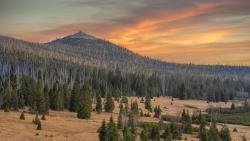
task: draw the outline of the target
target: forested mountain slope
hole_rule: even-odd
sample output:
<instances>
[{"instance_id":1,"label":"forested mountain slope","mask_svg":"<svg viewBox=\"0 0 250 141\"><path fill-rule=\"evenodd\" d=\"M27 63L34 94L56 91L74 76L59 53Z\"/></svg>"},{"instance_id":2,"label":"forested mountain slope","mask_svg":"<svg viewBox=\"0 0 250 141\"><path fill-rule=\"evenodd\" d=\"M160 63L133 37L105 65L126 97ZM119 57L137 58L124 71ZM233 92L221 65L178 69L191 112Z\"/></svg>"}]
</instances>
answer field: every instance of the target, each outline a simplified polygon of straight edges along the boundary
<instances>
[{"instance_id":1,"label":"forested mountain slope","mask_svg":"<svg viewBox=\"0 0 250 141\"><path fill-rule=\"evenodd\" d=\"M64 37L64 38L55 40L48 43L33 43L20 40L4 36L0 36L0 48L1 58L3 59L15 61L16 60L22 61L26 61L38 63L38 62L47 64L54 61L65 64L66 63L79 65L81 66L86 65L99 68L106 68L111 69L122 68L121 70L126 72L141 73L147 73L151 74L156 72L165 73L177 73L175 72L183 73L183 72L187 73L202 74L223 75L227 74L239 76L250 77L250 67L230 66L215 66L203 65L181 64L170 63L153 59L146 57L141 56L132 52L125 48L116 45L108 41L103 40L87 34L82 32L78 32L78 33Z\"/></svg>"},{"instance_id":2,"label":"forested mountain slope","mask_svg":"<svg viewBox=\"0 0 250 141\"><path fill-rule=\"evenodd\" d=\"M101 92L103 96L108 93L112 93L113 96L130 95L135 95L142 96L149 95L153 96L166 95L184 99L188 98L205 99L212 101L225 101L229 99L249 97L250 89L250 67L230 66L214 66L204 65L178 64L165 62L141 56L132 52L125 48L120 47L112 43L81 32L46 43L33 43L4 36L0 36L0 89L4 87L12 87L12 90L18 90L22 85L23 81L28 80L33 83L37 81L40 76L43 86L47 85L49 89L58 89L58 87L66 85L70 91L76 82L82 85L88 81L92 89L92 96Z\"/></svg>"}]
</instances>

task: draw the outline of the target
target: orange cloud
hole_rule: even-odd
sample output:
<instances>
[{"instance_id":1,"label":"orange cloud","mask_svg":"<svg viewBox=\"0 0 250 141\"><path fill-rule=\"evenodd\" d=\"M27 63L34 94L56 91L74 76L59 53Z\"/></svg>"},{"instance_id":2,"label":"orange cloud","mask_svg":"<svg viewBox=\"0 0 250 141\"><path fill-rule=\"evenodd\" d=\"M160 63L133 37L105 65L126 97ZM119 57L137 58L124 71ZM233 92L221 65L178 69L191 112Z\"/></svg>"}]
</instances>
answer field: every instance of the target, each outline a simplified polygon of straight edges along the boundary
<instances>
[{"instance_id":1,"label":"orange cloud","mask_svg":"<svg viewBox=\"0 0 250 141\"><path fill-rule=\"evenodd\" d=\"M151 50L145 51L142 53L148 56L152 56L156 58L165 60L173 62L184 63L205 64L214 64L235 65L250 65L250 50L249 45L250 47L250 41L242 41L242 42L220 43L212 43L193 46L185 47L187 46L178 46L168 45L153 51Z\"/></svg>"},{"instance_id":2,"label":"orange cloud","mask_svg":"<svg viewBox=\"0 0 250 141\"><path fill-rule=\"evenodd\" d=\"M243 47L249 45L249 42L243 44L240 39L233 43L234 47L229 44L216 44L223 42L228 41L230 36L236 35L239 31L230 26L227 26L209 21L208 15L227 3L227 1L223 1L221 2L193 3L180 9L175 10L163 9L154 9L149 15L137 16L141 14L129 17L132 19L124 19L125 22L109 23L74 23L53 28L48 30L32 33L23 34L20 38L38 41L46 41L54 39L55 37L59 37L76 32L80 30L108 39L131 50L143 55L152 56L159 59L163 59L167 61L173 61L181 63L190 63L188 62L209 64L214 63L222 63L231 64L230 59L233 59L232 63L239 64L247 63L250 58L250 50Z\"/></svg>"}]
</instances>

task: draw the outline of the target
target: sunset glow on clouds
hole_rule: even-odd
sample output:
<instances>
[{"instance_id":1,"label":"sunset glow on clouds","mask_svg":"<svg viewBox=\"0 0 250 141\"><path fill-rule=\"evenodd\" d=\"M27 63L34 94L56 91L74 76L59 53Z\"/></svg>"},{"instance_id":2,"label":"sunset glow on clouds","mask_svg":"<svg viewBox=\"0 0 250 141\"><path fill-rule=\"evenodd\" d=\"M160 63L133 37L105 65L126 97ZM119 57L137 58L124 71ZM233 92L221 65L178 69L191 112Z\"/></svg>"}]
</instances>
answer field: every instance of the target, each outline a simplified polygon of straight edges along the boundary
<instances>
[{"instance_id":1,"label":"sunset glow on clouds","mask_svg":"<svg viewBox=\"0 0 250 141\"><path fill-rule=\"evenodd\" d=\"M16 0L2 0L0 10L1 25L0 30L1 34L15 37L31 41L46 42L76 32L80 30L98 36L96 37L104 38L138 53L144 55L163 60L180 63L215 64L246 65L250 65L250 0L152 0L101 0L46 0L42 1L30 0L25 0L21 3Z\"/></svg>"}]
</instances>

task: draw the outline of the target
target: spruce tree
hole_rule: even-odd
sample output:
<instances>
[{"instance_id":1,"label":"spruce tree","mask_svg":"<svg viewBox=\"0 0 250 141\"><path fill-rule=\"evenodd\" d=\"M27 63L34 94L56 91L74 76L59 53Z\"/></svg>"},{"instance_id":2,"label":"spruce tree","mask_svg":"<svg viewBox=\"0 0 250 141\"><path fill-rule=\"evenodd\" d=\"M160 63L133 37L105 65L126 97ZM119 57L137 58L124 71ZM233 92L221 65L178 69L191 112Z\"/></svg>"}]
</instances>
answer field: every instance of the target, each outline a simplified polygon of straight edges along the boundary
<instances>
[{"instance_id":1,"label":"spruce tree","mask_svg":"<svg viewBox=\"0 0 250 141\"><path fill-rule=\"evenodd\" d=\"M112 98L111 94L108 94L106 100L105 107L105 111L108 112L112 113L115 107L114 102Z\"/></svg>"},{"instance_id":2,"label":"spruce tree","mask_svg":"<svg viewBox=\"0 0 250 141\"><path fill-rule=\"evenodd\" d=\"M76 112L78 109L78 99L80 92L80 85L78 81L75 81L74 86L73 84L73 88L71 92L70 101L69 110L73 112Z\"/></svg>"},{"instance_id":3,"label":"spruce tree","mask_svg":"<svg viewBox=\"0 0 250 141\"><path fill-rule=\"evenodd\" d=\"M183 100L183 99L187 99L187 97L186 88L184 83L182 83L179 87L179 98Z\"/></svg>"},{"instance_id":4,"label":"spruce tree","mask_svg":"<svg viewBox=\"0 0 250 141\"><path fill-rule=\"evenodd\" d=\"M42 127L40 119L39 122L37 124L37 130L42 130Z\"/></svg>"},{"instance_id":5,"label":"spruce tree","mask_svg":"<svg viewBox=\"0 0 250 141\"><path fill-rule=\"evenodd\" d=\"M115 123L113 119L113 117L110 117L109 123L107 125L107 139L106 137L107 141L118 141L119 137L118 131Z\"/></svg>"},{"instance_id":6,"label":"spruce tree","mask_svg":"<svg viewBox=\"0 0 250 141\"><path fill-rule=\"evenodd\" d=\"M48 85L45 85L44 90L44 95L45 109L45 113L43 114L49 114L50 103L49 94L49 90Z\"/></svg>"},{"instance_id":7,"label":"spruce tree","mask_svg":"<svg viewBox=\"0 0 250 141\"><path fill-rule=\"evenodd\" d=\"M164 137L164 141L172 141L173 137L173 136L170 130L169 126L167 126L165 130L163 135Z\"/></svg>"},{"instance_id":8,"label":"spruce tree","mask_svg":"<svg viewBox=\"0 0 250 141\"><path fill-rule=\"evenodd\" d=\"M229 129L227 128L229 127L223 126L220 133L220 136L223 141L231 141L232 140Z\"/></svg>"},{"instance_id":9,"label":"spruce tree","mask_svg":"<svg viewBox=\"0 0 250 141\"><path fill-rule=\"evenodd\" d=\"M138 116L139 114L138 104L135 100L135 102L132 102L131 105L131 111L133 114Z\"/></svg>"},{"instance_id":10,"label":"spruce tree","mask_svg":"<svg viewBox=\"0 0 250 141\"><path fill-rule=\"evenodd\" d=\"M99 115L102 111L102 102L101 95L98 94L97 97L96 110Z\"/></svg>"},{"instance_id":11,"label":"spruce tree","mask_svg":"<svg viewBox=\"0 0 250 141\"><path fill-rule=\"evenodd\" d=\"M155 112L154 117L159 118L161 114L162 111L161 110L160 106L156 106L154 109L154 114Z\"/></svg>"},{"instance_id":12,"label":"spruce tree","mask_svg":"<svg viewBox=\"0 0 250 141\"><path fill-rule=\"evenodd\" d=\"M63 93L64 99L63 97L64 101L64 108L69 109L70 101L70 94L69 89L67 83L63 84L62 88L63 86Z\"/></svg>"},{"instance_id":13,"label":"spruce tree","mask_svg":"<svg viewBox=\"0 0 250 141\"><path fill-rule=\"evenodd\" d=\"M173 138L174 139L180 139L182 135L182 130L181 130L179 125L177 123L171 122L170 127L170 131L172 132Z\"/></svg>"},{"instance_id":14,"label":"spruce tree","mask_svg":"<svg viewBox=\"0 0 250 141\"><path fill-rule=\"evenodd\" d=\"M39 114L45 114L47 113L45 105L45 99L43 91L42 81L40 80L38 80L36 88L36 97L37 111Z\"/></svg>"},{"instance_id":15,"label":"spruce tree","mask_svg":"<svg viewBox=\"0 0 250 141\"><path fill-rule=\"evenodd\" d=\"M36 114L35 119L33 119L32 123L34 124L38 124L40 121L38 114Z\"/></svg>"},{"instance_id":16,"label":"spruce tree","mask_svg":"<svg viewBox=\"0 0 250 141\"><path fill-rule=\"evenodd\" d=\"M46 120L46 118L44 114L43 114L41 118L41 120Z\"/></svg>"},{"instance_id":17,"label":"spruce tree","mask_svg":"<svg viewBox=\"0 0 250 141\"><path fill-rule=\"evenodd\" d=\"M91 96L90 87L88 83L86 83L83 87L79 96L79 100L78 98L79 102L78 101L79 105L77 113L77 117L81 119L89 119L91 115L92 107L92 101Z\"/></svg>"},{"instance_id":18,"label":"spruce tree","mask_svg":"<svg viewBox=\"0 0 250 141\"><path fill-rule=\"evenodd\" d=\"M21 121L22 120L25 120L25 116L23 111L20 116Z\"/></svg>"},{"instance_id":19,"label":"spruce tree","mask_svg":"<svg viewBox=\"0 0 250 141\"><path fill-rule=\"evenodd\" d=\"M127 126L127 117L126 112L123 106L123 104L120 104L120 109L118 118L117 123L117 128L120 129L124 129L125 126Z\"/></svg>"},{"instance_id":20,"label":"spruce tree","mask_svg":"<svg viewBox=\"0 0 250 141\"><path fill-rule=\"evenodd\" d=\"M140 138L141 141L149 141L149 137L148 132L144 129L145 130L141 131Z\"/></svg>"},{"instance_id":21,"label":"spruce tree","mask_svg":"<svg viewBox=\"0 0 250 141\"><path fill-rule=\"evenodd\" d=\"M219 134L218 130L216 126L216 123L212 122L212 123L209 130L208 135L208 140L211 141L216 141L220 140Z\"/></svg>"},{"instance_id":22,"label":"spruce tree","mask_svg":"<svg viewBox=\"0 0 250 141\"><path fill-rule=\"evenodd\" d=\"M249 106L248 100L246 99L245 98L244 105L244 109L247 110L248 110Z\"/></svg>"},{"instance_id":23,"label":"spruce tree","mask_svg":"<svg viewBox=\"0 0 250 141\"><path fill-rule=\"evenodd\" d=\"M185 115L184 121L181 122L183 122L184 132L185 133L191 134L193 132L192 121L191 117L190 116L188 110L187 113Z\"/></svg>"},{"instance_id":24,"label":"spruce tree","mask_svg":"<svg viewBox=\"0 0 250 141\"><path fill-rule=\"evenodd\" d=\"M145 105L145 109L146 109L151 112L152 111L151 100L150 96L146 96Z\"/></svg>"},{"instance_id":25,"label":"spruce tree","mask_svg":"<svg viewBox=\"0 0 250 141\"><path fill-rule=\"evenodd\" d=\"M4 86L4 90L3 101L2 107L4 110L4 112L9 112L9 111L11 108L11 89L8 84L5 88Z\"/></svg>"},{"instance_id":26,"label":"spruce tree","mask_svg":"<svg viewBox=\"0 0 250 141\"><path fill-rule=\"evenodd\" d=\"M199 141L208 141L208 135L207 130L203 127L202 127L199 132Z\"/></svg>"},{"instance_id":27,"label":"spruce tree","mask_svg":"<svg viewBox=\"0 0 250 141\"><path fill-rule=\"evenodd\" d=\"M138 115L136 115L132 112L129 113L128 125L131 129L131 132L135 134L136 134L136 132L138 121Z\"/></svg>"},{"instance_id":28,"label":"spruce tree","mask_svg":"<svg viewBox=\"0 0 250 141\"><path fill-rule=\"evenodd\" d=\"M18 89L17 94L18 104L18 108L22 108L20 109L24 108L25 104L25 100L24 96L20 91L20 89Z\"/></svg>"},{"instance_id":29,"label":"spruce tree","mask_svg":"<svg viewBox=\"0 0 250 141\"><path fill-rule=\"evenodd\" d=\"M133 135L129 129L130 128L126 127L123 129L123 141L135 141L135 139Z\"/></svg>"},{"instance_id":30,"label":"spruce tree","mask_svg":"<svg viewBox=\"0 0 250 141\"><path fill-rule=\"evenodd\" d=\"M65 106L64 101L64 93L63 86L59 84L57 84L57 88L55 92L55 110L61 111L64 110L64 104Z\"/></svg>"},{"instance_id":31,"label":"spruce tree","mask_svg":"<svg viewBox=\"0 0 250 141\"><path fill-rule=\"evenodd\" d=\"M125 96L123 96L121 100L121 103L127 104L128 102L128 98Z\"/></svg>"},{"instance_id":32,"label":"spruce tree","mask_svg":"<svg viewBox=\"0 0 250 141\"><path fill-rule=\"evenodd\" d=\"M151 130L151 134L150 134L152 141L160 141L160 131L158 126L153 126Z\"/></svg>"},{"instance_id":33,"label":"spruce tree","mask_svg":"<svg viewBox=\"0 0 250 141\"><path fill-rule=\"evenodd\" d=\"M108 141L107 138L107 129L105 120L104 119L101 126L98 130L99 136L99 141Z\"/></svg>"},{"instance_id":34,"label":"spruce tree","mask_svg":"<svg viewBox=\"0 0 250 141\"><path fill-rule=\"evenodd\" d=\"M199 112L198 121L200 125L200 128L204 128L206 125L207 124L205 119L201 112L202 111Z\"/></svg>"},{"instance_id":35,"label":"spruce tree","mask_svg":"<svg viewBox=\"0 0 250 141\"><path fill-rule=\"evenodd\" d=\"M12 106L13 110L18 111L19 107L18 105L19 99L18 101L17 90L16 89L12 89L11 94L11 108Z\"/></svg>"},{"instance_id":36,"label":"spruce tree","mask_svg":"<svg viewBox=\"0 0 250 141\"><path fill-rule=\"evenodd\" d=\"M144 99L145 98L141 97L140 103L144 103Z\"/></svg>"},{"instance_id":37,"label":"spruce tree","mask_svg":"<svg viewBox=\"0 0 250 141\"><path fill-rule=\"evenodd\" d=\"M235 105L236 104L232 103L231 108L231 110L235 110Z\"/></svg>"}]
</instances>

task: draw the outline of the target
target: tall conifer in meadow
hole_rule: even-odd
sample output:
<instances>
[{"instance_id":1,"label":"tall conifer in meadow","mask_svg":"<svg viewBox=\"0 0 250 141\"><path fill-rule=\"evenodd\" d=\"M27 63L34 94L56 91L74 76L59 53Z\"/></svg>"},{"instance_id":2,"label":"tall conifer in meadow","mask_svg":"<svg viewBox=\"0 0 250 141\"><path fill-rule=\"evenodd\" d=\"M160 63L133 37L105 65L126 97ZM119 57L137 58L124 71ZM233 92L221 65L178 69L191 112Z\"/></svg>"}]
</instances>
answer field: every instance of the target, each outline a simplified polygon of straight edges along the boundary
<instances>
[{"instance_id":1,"label":"tall conifer in meadow","mask_svg":"<svg viewBox=\"0 0 250 141\"><path fill-rule=\"evenodd\" d=\"M79 105L77 113L77 117L81 119L89 119L91 117L92 105L91 93L89 84L87 83L86 83L81 90L80 93L78 100L79 100Z\"/></svg>"},{"instance_id":2,"label":"tall conifer in meadow","mask_svg":"<svg viewBox=\"0 0 250 141\"><path fill-rule=\"evenodd\" d=\"M96 109L96 110L99 115L102 111L102 101L101 96L99 93L97 96Z\"/></svg>"},{"instance_id":3,"label":"tall conifer in meadow","mask_svg":"<svg viewBox=\"0 0 250 141\"><path fill-rule=\"evenodd\" d=\"M105 103L105 111L107 112L111 112L109 113L113 112L113 111L115 107L114 102L110 93L107 95L107 97Z\"/></svg>"}]
</instances>

